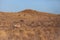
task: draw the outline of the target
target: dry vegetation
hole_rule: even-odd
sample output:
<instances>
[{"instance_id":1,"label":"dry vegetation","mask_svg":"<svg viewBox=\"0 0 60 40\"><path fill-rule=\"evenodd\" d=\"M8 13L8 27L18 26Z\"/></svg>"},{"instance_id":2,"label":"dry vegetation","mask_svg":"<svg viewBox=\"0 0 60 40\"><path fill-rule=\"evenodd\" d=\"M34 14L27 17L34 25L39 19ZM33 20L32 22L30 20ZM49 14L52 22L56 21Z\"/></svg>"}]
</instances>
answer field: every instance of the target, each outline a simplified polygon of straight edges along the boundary
<instances>
[{"instance_id":1,"label":"dry vegetation","mask_svg":"<svg viewBox=\"0 0 60 40\"><path fill-rule=\"evenodd\" d=\"M12 12L14 13L10 12L12 13L8 12L0 12L0 40L60 40L60 15L52 14L41 12L33 10L23 10L25 11L17 12Z\"/></svg>"}]
</instances>

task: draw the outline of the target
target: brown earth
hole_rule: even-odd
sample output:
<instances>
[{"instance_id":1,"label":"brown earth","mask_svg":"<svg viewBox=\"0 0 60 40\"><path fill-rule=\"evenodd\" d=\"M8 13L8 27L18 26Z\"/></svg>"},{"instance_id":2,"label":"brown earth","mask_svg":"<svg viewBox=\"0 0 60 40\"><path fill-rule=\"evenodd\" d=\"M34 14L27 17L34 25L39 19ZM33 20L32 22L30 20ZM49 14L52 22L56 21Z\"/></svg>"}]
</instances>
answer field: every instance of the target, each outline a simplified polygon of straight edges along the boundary
<instances>
[{"instance_id":1,"label":"brown earth","mask_svg":"<svg viewBox=\"0 0 60 40\"><path fill-rule=\"evenodd\" d=\"M19 12L0 12L0 40L60 40L60 13L59 15L57 14L51 14L43 12L36 11L34 10L29 9Z\"/></svg>"}]
</instances>

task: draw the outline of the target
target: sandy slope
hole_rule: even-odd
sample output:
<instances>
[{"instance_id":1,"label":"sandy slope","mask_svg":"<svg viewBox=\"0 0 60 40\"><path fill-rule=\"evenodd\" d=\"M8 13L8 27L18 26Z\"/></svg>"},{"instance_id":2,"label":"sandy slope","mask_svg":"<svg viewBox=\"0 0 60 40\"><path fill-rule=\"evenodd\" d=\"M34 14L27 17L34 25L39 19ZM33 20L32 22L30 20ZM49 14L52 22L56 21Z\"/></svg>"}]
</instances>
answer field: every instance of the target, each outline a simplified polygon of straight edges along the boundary
<instances>
[{"instance_id":1,"label":"sandy slope","mask_svg":"<svg viewBox=\"0 0 60 40\"><path fill-rule=\"evenodd\" d=\"M41 12L33 10L23 10L25 11L17 12L12 12L14 13L10 12L0 12L0 40L60 40L60 15L52 14L47 13L43 12Z\"/></svg>"}]
</instances>

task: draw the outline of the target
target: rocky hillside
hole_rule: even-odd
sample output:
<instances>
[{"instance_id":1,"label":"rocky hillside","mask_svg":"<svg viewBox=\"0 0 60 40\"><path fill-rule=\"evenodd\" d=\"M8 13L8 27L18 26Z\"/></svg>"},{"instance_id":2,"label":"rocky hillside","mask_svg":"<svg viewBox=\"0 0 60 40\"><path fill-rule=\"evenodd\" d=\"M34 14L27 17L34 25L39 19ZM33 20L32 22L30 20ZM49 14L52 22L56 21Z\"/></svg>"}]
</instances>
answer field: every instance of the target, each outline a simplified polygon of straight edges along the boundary
<instances>
[{"instance_id":1,"label":"rocky hillside","mask_svg":"<svg viewBox=\"0 0 60 40\"><path fill-rule=\"evenodd\" d=\"M60 13L59 15L57 14L51 14L44 12L40 12L35 10L27 9L28 10L24 10L19 12L0 12L0 40L60 40Z\"/></svg>"}]
</instances>

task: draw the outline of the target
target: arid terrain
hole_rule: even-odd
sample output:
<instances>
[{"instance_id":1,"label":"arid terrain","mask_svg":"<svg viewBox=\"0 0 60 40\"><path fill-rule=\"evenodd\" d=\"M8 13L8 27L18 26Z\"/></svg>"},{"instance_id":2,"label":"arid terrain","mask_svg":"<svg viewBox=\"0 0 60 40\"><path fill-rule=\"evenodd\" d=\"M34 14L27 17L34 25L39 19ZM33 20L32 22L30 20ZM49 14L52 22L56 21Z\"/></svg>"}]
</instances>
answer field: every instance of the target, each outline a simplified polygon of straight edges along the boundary
<instances>
[{"instance_id":1,"label":"arid terrain","mask_svg":"<svg viewBox=\"0 0 60 40\"><path fill-rule=\"evenodd\" d=\"M0 12L0 40L60 40L60 14L51 14L44 12L40 12L35 10L27 9L28 10L24 10L19 12Z\"/></svg>"}]
</instances>

